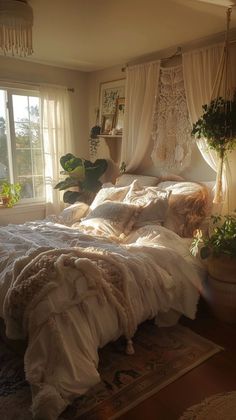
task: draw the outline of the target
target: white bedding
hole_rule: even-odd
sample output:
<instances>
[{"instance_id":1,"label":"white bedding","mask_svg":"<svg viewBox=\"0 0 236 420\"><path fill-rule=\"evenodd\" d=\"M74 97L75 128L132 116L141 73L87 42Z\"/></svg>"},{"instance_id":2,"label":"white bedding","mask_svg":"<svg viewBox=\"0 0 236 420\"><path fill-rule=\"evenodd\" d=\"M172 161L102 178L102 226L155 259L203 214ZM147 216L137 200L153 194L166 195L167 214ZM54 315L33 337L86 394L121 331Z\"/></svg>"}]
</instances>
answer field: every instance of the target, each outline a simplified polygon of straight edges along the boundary
<instances>
[{"instance_id":1,"label":"white bedding","mask_svg":"<svg viewBox=\"0 0 236 420\"><path fill-rule=\"evenodd\" d=\"M27 335L28 345L25 355L25 364L26 376L32 387L34 417L46 420L54 420L75 397L85 392L99 381L98 364L98 348L126 333L125 322L121 322L121 315L107 295L102 301L96 293L88 293L93 277L88 258L79 263L84 249L88 247L93 252L105 253L107 258L126 269L125 285L127 294L127 300L134 324L130 331L143 321L156 316L160 323L166 322L165 314L174 315L174 321L169 317L167 321L176 323L179 313L191 318L195 316L201 282L206 273L189 254L189 239L185 239L161 226L148 225L130 233L121 245L104 238L95 237L93 232L89 235L80 232L76 229L49 222L43 221L28 223L24 225L11 225L0 228L0 316L5 318L9 338L19 338L21 333ZM28 308L28 323L19 332L11 321L11 314L7 310L7 295L11 282L14 262L33 250L44 251L45 247L52 249L63 249L62 254L79 248L82 254L73 258L78 261L77 268L66 267L58 271L57 285L39 299L33 308ZM81 299L87 292L87 297ZM101 236L103 230L100 225Z\"/></svg>"}]
</instances>

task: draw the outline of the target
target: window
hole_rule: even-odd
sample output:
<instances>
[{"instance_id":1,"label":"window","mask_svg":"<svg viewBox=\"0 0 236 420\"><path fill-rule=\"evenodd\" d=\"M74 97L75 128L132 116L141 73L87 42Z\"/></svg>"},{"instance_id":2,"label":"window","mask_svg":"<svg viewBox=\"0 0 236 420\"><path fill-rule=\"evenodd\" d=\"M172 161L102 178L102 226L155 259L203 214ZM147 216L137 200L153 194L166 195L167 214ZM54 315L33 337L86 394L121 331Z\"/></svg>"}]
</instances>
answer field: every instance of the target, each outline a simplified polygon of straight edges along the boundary
<instances>
[{"instance_id":1,"label":"window","mask_svg":"<svg viewBox=\"0 0 236 420\"><path fill-rule=\"evenodd\" d=\"M45 194L44 169L43 151L42 144L40 122L40 98L36 91L26 91L14 89L8 89L0 88L0 182L5 179L12 183L20 182L22 189L21 196L24 201L40 201L44 200Z\"/></svg>"}]
</instances>

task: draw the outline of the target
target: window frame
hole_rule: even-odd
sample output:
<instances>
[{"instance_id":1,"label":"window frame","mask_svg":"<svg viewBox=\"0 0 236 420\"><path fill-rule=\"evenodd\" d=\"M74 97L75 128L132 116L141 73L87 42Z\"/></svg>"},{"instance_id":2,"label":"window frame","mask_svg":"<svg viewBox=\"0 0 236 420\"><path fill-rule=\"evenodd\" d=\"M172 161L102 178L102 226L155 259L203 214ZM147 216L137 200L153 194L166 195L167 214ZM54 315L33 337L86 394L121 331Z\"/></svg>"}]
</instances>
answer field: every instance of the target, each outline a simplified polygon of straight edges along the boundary
<instances>
[{"instance_id":1,"label":"window frame","mask_svg":"<svg viewBox=\"0 0 236 420\"><path fill-rule=\"evenodd\" d=\"M40 99L40 93L37 87L26 86L22 87L16 86L12 86L8 83L6 84L0 82L0 90L3 90L5 93L6 113L7 135L8 165L9 163L9 179L11 183L17 182L16 171L16 142L14 114L13 101L13 96L16 95L31 97L36 97ZM33 197L29 198L21 198L18 205L39 204L45 204L46 200L44 193L44 197L40 197L36 198ZM40 138L42 142L42 128L40 123ZM41 143L43 164L44 166L43 146ZM43 182L45 187L45 175L43 170ZM32 154L31 155L31 161L33 166ZM39 113L41 108L39 105ZM41 121L40 114L39 116ZM32 153L31 147L30 149ZM28 108L29 110L29 103Z\"/></svg>"}]
</instances>

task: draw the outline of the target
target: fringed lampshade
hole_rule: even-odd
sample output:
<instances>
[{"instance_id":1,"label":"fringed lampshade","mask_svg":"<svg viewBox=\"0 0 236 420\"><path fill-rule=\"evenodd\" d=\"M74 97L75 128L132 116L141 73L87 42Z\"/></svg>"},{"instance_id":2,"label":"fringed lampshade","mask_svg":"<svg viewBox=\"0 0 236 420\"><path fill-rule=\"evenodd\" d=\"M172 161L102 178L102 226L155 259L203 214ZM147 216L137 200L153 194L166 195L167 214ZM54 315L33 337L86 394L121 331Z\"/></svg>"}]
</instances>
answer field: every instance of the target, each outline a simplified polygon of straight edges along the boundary
<instances>
[{"instance_id":1,"label":"fringed lampshade","mask_svg":"<svg viewBox=\"0 0 236 420\"><path fill-rule=\"evenodd\" d=\"M18 54L16 55L25 56L33 54L32 41L33 12L31 7L26 0L0 0L0 48L5 54L10 53L13 55Z\"/></svg>"}]
</instances>

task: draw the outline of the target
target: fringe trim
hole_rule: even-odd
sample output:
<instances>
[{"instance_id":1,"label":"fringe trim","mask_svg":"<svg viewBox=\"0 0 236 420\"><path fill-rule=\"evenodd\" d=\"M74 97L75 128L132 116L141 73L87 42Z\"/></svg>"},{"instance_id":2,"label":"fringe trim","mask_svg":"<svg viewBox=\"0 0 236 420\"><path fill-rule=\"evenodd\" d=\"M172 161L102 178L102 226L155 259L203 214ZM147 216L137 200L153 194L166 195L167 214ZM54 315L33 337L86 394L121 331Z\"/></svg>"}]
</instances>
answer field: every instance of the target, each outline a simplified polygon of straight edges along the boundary
<instances>
[{"instance_id":1,"label":"fringe trim","mask_svg":"<svg viewBox=\"0 0 236 420\"><path fill-rule=\"evenodd\" d=\"M25 56L33 54L32 33L32 24L24 24L19 24L15 27L8 26L3 24L0 25L0 47L4 52L5 55L10 51L14 57L14 53L21 56Z\"/></svg>"}]
</instances>

